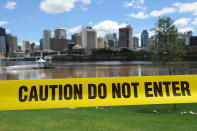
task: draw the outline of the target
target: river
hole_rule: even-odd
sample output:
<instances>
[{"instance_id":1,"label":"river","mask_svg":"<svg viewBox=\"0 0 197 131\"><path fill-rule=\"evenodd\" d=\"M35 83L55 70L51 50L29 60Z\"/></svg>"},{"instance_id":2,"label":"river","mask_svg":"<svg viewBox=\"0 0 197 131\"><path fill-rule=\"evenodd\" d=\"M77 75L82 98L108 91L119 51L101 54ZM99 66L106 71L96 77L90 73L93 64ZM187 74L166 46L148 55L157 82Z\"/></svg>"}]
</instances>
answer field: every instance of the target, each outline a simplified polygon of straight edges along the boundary
<instances>
[{"instance_id":1,"label":"river","mask_svg":"<svg viewBox=\"0 0 197 131\"><path fill-rule=\"evenodd\" d=\"M68 78L78 78L99 77L113 77L134 76L142 76L163 75L168 75L168 70L164 67L163 67L156 69L153 66L151 62L137 61L127 62L113 61L93 62L63 62L53 61L53 66L54 64L55 68L47 69L29 69L11 70L7 70L2 68L4 67L18 65L23 65L34 64L36 63L32 61L26 62L28 61L21 61L19 62L1 62L0 65L0 80L19 80L40 79L47 79ZM189 74L197 74L197 62L188 62L189 68L180 71L176 73L180 75Z\"/></svg>"}]
</instances>

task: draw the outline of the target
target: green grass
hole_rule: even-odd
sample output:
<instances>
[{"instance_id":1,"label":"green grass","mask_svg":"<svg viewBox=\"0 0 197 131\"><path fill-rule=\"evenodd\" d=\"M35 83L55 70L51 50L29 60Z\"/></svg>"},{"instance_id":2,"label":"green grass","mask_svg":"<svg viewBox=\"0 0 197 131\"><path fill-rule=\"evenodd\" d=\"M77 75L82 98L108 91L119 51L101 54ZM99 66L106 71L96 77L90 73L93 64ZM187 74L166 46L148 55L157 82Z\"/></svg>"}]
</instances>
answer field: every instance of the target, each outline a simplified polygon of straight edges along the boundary
<instances>
[{"instance_id":1,"label":"green grass","mask_svg":"<svg viewBox=\"0 0 197 131\"><path fill-rule=\"evenodd\" d=\"M28 131L26 130L40 131L38 130L45 131L63 130L80 131L85 131L89 130L92 131L96 130L107 131L109 130L126 131L130 130L135 131L197 131L197 115L188 114L181 114L181 112L186 111L190 111L197 112L197 104L177 104L177 110L173 110L173 105L157 105L135 106L107 107L91 108L64 109L56 109L34 110L12 111L0 111L0 131L9 130L21 130ZM154 113L153 110L156 110L160 113Z\"/></svg>"}]
</instances>

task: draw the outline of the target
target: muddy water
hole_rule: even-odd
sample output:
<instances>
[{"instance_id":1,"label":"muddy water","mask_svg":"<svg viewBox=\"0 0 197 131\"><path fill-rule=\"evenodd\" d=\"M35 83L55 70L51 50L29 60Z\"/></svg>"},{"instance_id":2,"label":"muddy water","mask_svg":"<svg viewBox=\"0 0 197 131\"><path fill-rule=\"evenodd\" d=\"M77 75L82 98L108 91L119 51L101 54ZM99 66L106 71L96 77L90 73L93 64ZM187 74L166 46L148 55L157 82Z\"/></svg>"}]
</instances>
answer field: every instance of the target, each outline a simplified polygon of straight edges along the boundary
<instances>
[{"instance_id":1,"label":"muddy water","mask_svg":"<svg viewBox=\"0 0 197 131\"><path fill-rule=\"evenodd\" d=\"M2 62L0 64L1 65L0 70L0 80L17 80L38 79L46 79L67 78L78 78L99 77L111 77L132 76L142 76L163 75L168 75L168 71L167 69L163 67L156 69L153 67L151 62L140 62L142 61L126 62L113 61L111 62L53 62L53 66L55 66L55 68L49 69L32 69L8 70L1 68L8 66L30 64L34 64L34 62L14 62L10 63ZM197 63L193 62L189 63L188 62L189 68L178 72L176 73L181 75L186 74L197 74Z\"/></svg>"}]
</instances>

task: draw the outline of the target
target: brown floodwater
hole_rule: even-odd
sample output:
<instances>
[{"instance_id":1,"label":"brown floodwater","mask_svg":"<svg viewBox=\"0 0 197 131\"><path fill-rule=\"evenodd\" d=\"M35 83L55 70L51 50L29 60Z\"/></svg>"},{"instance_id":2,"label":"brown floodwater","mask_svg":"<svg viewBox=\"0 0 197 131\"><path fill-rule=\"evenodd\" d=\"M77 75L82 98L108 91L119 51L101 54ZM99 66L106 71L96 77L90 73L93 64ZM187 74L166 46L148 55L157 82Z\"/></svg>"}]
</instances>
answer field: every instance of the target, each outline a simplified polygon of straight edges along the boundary
<instances>
[{"instance_id":1,"label":"brown floodwater","mask_svg":"<svg viewBox=\"0 0 197 131\"><path fill-rule=\"evenodd\" d=\"M53 66L55 66L55 68L47 69L17 69L11 70L7 69L3 69L3 67L18 65L31 64L36 64L33 62L14 62L10 63L6 62L1 62L0 65L0 80L19 80L40 79L47 79L68 78L78 78L99 77L112 77L133 76L143 76L164 75L168 75L168 71L167 68L163 67L155 69L152 64L151 62L145 62L139 61L129 62L111 61L109 62L53 62ZM189 68L183 70L176 73L177 75L192 74L197 74L197 62L188 62Z\"/></svg>"}]
</instances>

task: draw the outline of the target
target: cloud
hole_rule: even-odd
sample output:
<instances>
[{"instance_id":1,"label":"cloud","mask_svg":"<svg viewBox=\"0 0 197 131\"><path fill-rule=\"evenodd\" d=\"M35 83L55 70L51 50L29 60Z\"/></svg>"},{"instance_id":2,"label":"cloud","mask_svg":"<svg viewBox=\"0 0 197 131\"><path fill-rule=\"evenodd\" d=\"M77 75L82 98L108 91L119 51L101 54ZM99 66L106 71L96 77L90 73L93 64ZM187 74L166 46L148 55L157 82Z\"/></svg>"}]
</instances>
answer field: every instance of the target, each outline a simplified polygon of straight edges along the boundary
<instances>
[{"instance_id":1,"label":"cloud","mask_svg":"<svg viewBox=\"0 0 197 131\"><path fill-rule=\"evenodd\" d=\"M143 12L138 12L137 14L133 13L129 14L128 16L139 19L144 19L149 18L149 16Z\"/></svg>"},{"instance_id":2,"label":"cloud","mask_svg":"<svg viewBox=\"0 0 197 131\"><path fill-rule=\"evenodd\" d=\"M149 33L149 37L156 35L154 34L156 33L152 30L149 30L148 33Z\"/></svg>"},{"instance_id":3,"label":"cloud","mask_svg":"<svg viewBox=\"0 0 197 131\"><path fill-rule=\"evenodd\" d=\"M104 20L106 21L103 21L93 26L93 30L94 28L97 32L98 37L99 36L103 36L102 37L106 34L111 33L115 33L119 31L119 28L126 27L126 25L129 25L125 23L119 24L115 21L108 20Z\"/></svg>"},{"instance_id":4,"label":"cloud","mask_svg":"<svg viewBox=\"0 0 197 131\"><path fill-rule=\"evenodd\" d=\"M81 31L82 26L78 26L68 29L68 32L72 33L76 33Z\"/></svg>"},{"instance_id":5,"label":"cloud","mask_svg":"<svg viewBox=\"0 0 197 131\"><path fill-rule=\"evenodd\" d=\"M89 25L93 25L93 22L91 21L87 24Z\"/></svg>"},{"instance_id":6,"label":"cloud","mask_svg":"<svg viewBox=\"0 0 197 131\"><path fill-rule=\"evenodd\" d=\"M181 13L194 13L192 14L197 15L197 2L188 3L184 3L176 2L178 3L174 3L173 5L178 8L178 12Z\"/></svg>"},{"instance_id":7,"label":"cloud","mask_svg":"<svg viewBox=\"0 0 197 131\"><path fill-rule=\"evenodd\" d=\"M87 5L91 3L91 0L42 0L41 4L40 5L40 10L46 13L53 14L57 14L71 11L75 6L76 1L77 2L81 2L82 5Z\"/></svg>"},{"instance_id":8,"label":"cloud","mask_svg":"<svg viewBox=\"0 0 197 131\"><path fill-rule=\"evenodd\" d=\"M191 27L186 27L184 28L180 28L177 30L181 33L184 33L190 31L194 32L195 30Z\"/></svg>"},{"instance_id":9,"label":"cloud","mask_svg":"<svg viewBox=\"0 0 197 131\"><path fill-rule=\"evenodd\" d=\"M81 0L81 3L82 1L82 3L87 5L91 3L91 0ZM77 0L79 1L80 1L80 0Z\"/></svg>"},{"instance_id":10,"label":"cloud","mask_svg":"<svg viewBox=\"0 0 197 131\"><path fill-rule=\"evenodd\" d=\"M33 41L32 43L35 43L36 46L39 46L40 44L40 42Z\"/></svg>"},{"instance_id":11,"label":"cloud","mask_svg":"<svg viewBox=\"0 0 197 131\"><path fill-rule=\"evenodd\" d=\"M12 10L15 9L16 3L17 2L10 1L9 0L6 4L5 8Z\"/></svg>"},{"instance_id":12,"label":"cloud","mask_svg":"<svg viewBox=\"0 0 197 131\"><path fill-rule=\"evenodd\" d=\"M197 26L197 19L196 17L192 23L192 25Z\"/></svg>"},{"instance_id":13,"label":"cloud","mask_svg":"<svg viewBox=\"0 0 197 131\"><path fill-rule=\"evenodd\" d=\"M0 26L3 26L8 24L8 22L6 21L0 21Z\"/></svg>"},{"instance_id":14,"label":"cloud","mask_svg":"<svg viewBox=\"0 0 197 131\"><path fill-rule=\"evenodd\" d=\"M11 34L11 31L8 29L6 29L6 34Z\"/></svg>"},{"instance_id":15,"label":"cloud","mask_svg":"<svg viewBox=\"0 0 197 131\"><path fill-rule=\"evenodd\" d=\"M128 8L129 7L141 9L145 10L148 8L144 6L145 0L133 0L130 2L125 2L123 6L123 7Z\"/></svg>"},{"instance_id":16,"label":"cloud","mask_svg":"<svg viewBox=\"0 0 197 131\"><path fill-rule=\"evenodd\" d=\"M82 7L80 8L84 11L88 11L88 9L84 7Z\"/></svg>"},{"instance_id":17,"label":"cloud","mask_svg":"<svg viewBox=\"0 0 197 131\"><path fill-rule=\"evenodd\" d=\"M191 18L183 18L176 20L174 23L174 25L179 26L184 26L188 25L191 20Z\"/></svg>"},{"instance_id":18,"label":"cloud","mask_svg":"<svg viewBox=\"0 0 197 131\"><path fill-rule=\"evenodd\" d=\"M150 16L156 17L161 16L166 14L175 13L176 11L176 9L174 8L164 8L160 10L153 10L150 14Z\"/></svg>"},{"instance_id":19,"label":"cloud","mask_svg":"<svg viewBox=\"0 0 197 131\"><path fill-rule=\"evenodd\" d=\"M96 0L97 4L99 5L103 3L105 1L103 0Z\"/></svg>"}]
</instances>

